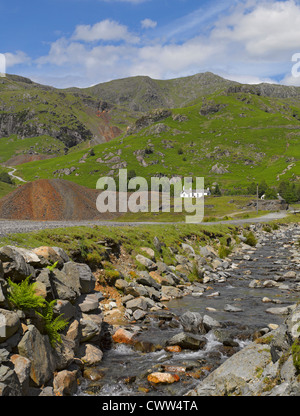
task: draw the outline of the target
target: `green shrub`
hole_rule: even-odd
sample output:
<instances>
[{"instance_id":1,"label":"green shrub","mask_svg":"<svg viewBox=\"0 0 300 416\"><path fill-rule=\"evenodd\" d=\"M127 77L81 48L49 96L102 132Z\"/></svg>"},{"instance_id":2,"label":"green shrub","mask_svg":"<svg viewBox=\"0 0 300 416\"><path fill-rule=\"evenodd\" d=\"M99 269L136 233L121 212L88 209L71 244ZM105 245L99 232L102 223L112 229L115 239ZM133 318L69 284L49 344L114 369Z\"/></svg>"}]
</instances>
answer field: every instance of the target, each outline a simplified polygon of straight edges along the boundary
<instances>
[{"instance_id":1,"label":"green shrub","mask_svg":"<svg viewBox=\"0 0 300 416\"><path fill-rule=\"evenodd\" d=\"M300 372L300 350L299 339L298 339L296 340L295 340L291 348L291 349L293 360L294 367L296 368L297 372Z\"/></svg>"},{"instance_id":2,"label":"green shrub","mask_svg":"<svg viewBox=\"0 0 300 416\"><path fill-rule=\"evenodd\" d=\"M223 245L221 245L218 250L218 254L221 259L223 259L227 257L231 252L232 251L231 247L227 247Z\"/></svg>"},{"instance_id":3,"label":"green shrub","mask_svg":"<svg viewBox=\"0 0 300 416\"><path fill-rule=\"evenodd\" d=\"M35 283L30 283L30 276L25 279L25 280L18 284L11 281L9 277L8 282L10 287L9 290L10 292L8 296L8 300L18 309L23 310L33 309L35 310L44 306L46 301L40 296L36 295L35 290Z\"/></svg>"},{"instance_id":4,"label":"green shrub","mask_svg":"<svg viewBox=\"0 0 300 416\"><path fill-rule=\"evenodd\" d=\"M53 319L54 313L53 307L57 301L55 300L48 302L42 297L35 294L35 283L30 283L30 276L25 279L25 280L18 284L12 282L10 278L8 280L10 293L8 296L9 301L17 308L21 310L26 310L33 309L36 314L43 318L45 332L48 336L52 347L54 348L57 343L61 343L61 337L58 332L64 329L68 324L67 320L63 319L61 315ZM56 265L50 266L55 267Z\"/></svg>"},{"instance_id":5,"label":"green shrub","mask_svg":"<svg viewBox=\"0 0 300 416\"><path fill-rule=\"evenodd\" d=\"M58 331L62 331L68 324L68 321L62 318L63 314L60 315L53 319L54 314L54 310L53 308L56 303L56 300L54 300L50 302L46 301L41 313L37 311L36 312L39 316L43 318L44 322L44 327L45 331L49 338L51 346L55 349L56 344L62 342L61 336Z\"/></svg>"},{"instance_id":6,"label":"green shrub","mask_svg":"<svg viewBox=\"0 0 300 416\"><path fill-rule=\"evenodd\" d=\"M245 243L253 247L255 247L257 243L257 240L252 231L248 232L250 233L246 233L246 235L243 235L247 238L246 239Z\"/></svg>"},{"instance_id":7,"label":"green shrub","mask_svg":"<svg viewBox=\"0 0 300 416\"><path fill-rule=\"evenodd\" d=\"M13 184L13 182L10 175L6 172L5 171L1 171L0 174L0 182L3 182L9 184Z\"/></svg>"}]
</instances>

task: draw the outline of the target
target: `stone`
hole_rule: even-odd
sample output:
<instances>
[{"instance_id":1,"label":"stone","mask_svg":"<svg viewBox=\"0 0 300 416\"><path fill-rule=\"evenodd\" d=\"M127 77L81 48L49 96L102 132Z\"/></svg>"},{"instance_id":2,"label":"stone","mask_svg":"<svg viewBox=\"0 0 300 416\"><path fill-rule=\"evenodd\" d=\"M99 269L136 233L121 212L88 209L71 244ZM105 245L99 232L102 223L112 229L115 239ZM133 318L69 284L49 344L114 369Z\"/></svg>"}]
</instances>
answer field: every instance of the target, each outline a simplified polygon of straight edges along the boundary
<instances>
[{"instance_id":1,"label":"stone","mask_svg":"<svg viewBox=\"0 0 300 416\"><path fill-rule=\"evenodd\" d=\"M257 380L258 369L264 369L270 362L270 348L267 344L259 345L254 342L237 352L229 358L197 385L195 389L187 393L187 396L209 396L248 395L249 390L247 384L250 380Z\"/></svg>"},{"instance_id":2,"label":"stone","mask_svg":"<svg viewBox=\"0 0 300 416\"><path fill-rule=\"evenodd\" d=\"M53 382L53 390L55 395L58 396L73 396L76 392L78 387L77 382L76 371L70 371L65 370L58 372L55 376Z\"/></svg>"},{"instance_id":3,"label":"stone","mask_svg":"<svg viewBox=\"0 0 300 416\"><path fill-rule=\"evenodd\" d=\"M86 318L80 320L81 334L80 342L85 342L90 340L97 336L99 336L101 332L101 322L100 324L91 319Z\"/></svg>"},{"instance_id":4,"label":"stone","mask_svg":"<svg viewBox=\"0 0 300 416\"><path fill-rule=\"evenodd\" d=\"M227 304L226 306L225 304L224 311L231 312L241 312L244 310L240 308L233 305L231 305Z\"/></svg>"},{"instance_id":5,"label":"stone","mask_svg":"<svg viewBox=\"0 0 300 416\"><path fill-rule=\"evenodd\" d=\"M183 296L183 292L179 288L170 286L162 286L161 293L162 291L162 296L168 297L171 298L182 298Z\"/></svg>"},{"instance_id":6,"label":"stone","mask_svg":"<svg viewBox=\"0 0 300 416\"><path fill-rule=\"evenodd\" d=\"M103 356L103 351L102 353L101 349L94 345L90 344L82 344L79 348L78 352L78 356L81 360L85 366L95 366L99 364L102 360Z\"/></svg>"},{"instance_id":7,"label":"stone","mask_svg":"<svg viewBox=\"0 0 300 416\"><path fill-rule=\"evenodd\" d=\"M203 318L203 324L206 331L207 332L208 332L213 328L217 327L221 327L222 325L216 320L207 315L204 315Z\"/></svg>"},{"instance_id":8,"label":"stone","mask_svg":"<svg viewBox=\"0 0 300 416\"><path fill-rule=\"evenodd\" d=\"M99 301L96 295L94 294L86 294L78 297L76 304L80 311L86 313L96 311L99 307Z\"/></svg>"},{"instance_id":9,"label":"stone","mask_svg":"<svg viewBox=\"0 0 300 416\"><path fill-rule=\"evenodd\" d=\"M18 345L18 351L19 355L23 356L29 359L31 363L31 367L30 376L32 380L37 386L41 386L45 384L51 377L55 368L55 360L52 351L48 336L41 335L37 328L33 325L29 325L28 330L23 336L21 340Z\"/></svg>"},{"instance_id":10,"label":"stone","mask_svg":"<svg viewBox=\"0 0 300 416\"><path fill-rule=\"evenodd\" d=\"M78 281L72 279L66 275L62 270L55 269L48 275L54 292L54 297L59 299L73 301L80 295L80 293Z\"/></svg>"},{"instance_id":11,"label":"stone","mask_svg":"<svg viewBox=\"0 0 300 416\"><path fill-rule=\"evenodd\" d=\"M14 364L14 370L17 375L20 385L22 389L22 395L27 395L29 390L29 384L30 376L31 364L30 360L17 354L15 354L10 357L11 362Z\"/></svg>"},{"instance_id":12,"label":"stone","mask_svg":"<svg viewBox=\"0 0 300 416\"><path fill-rule=\"evenodd\" d=\"M76 308L67 300L64 300L58 299L55 304L53 309L54 313L55 316L62 315L63 315L62 318L67 320L69 321L74 317L76 312Z\"/></svg>"},{"instance_id":13,"label":"stone","mask_svg":"<svg viewBox=\"0 0 300 416\"><path fill-rule=\"evenodd\" d=\"M165 351L175 353L179 353L183 350L182 349L180 346L176 345L172 346L169 346L165 347Z\"/></svg>"},{"instance_id":14,"label":"stone","mask_svg":"<svg viewBox=\"0 0 300 416\"><path fill-rule=\"evenodd\" d=\"M134 320L141 320L147 316L147 312L140 309L138 309L133 312L133 316Z\"/></svg>"},{"instance_id":15,"label":"stone","mask_svg":"<svg viewBox=\"0 0 300 416\"><path fill-rule=\"evenodd\" d=\"M4 309L0 309L0 343L2 343L14 335L19 329L21 325L19 317L17 313L15 312Z\"/></svg>"},{"instance_id":16,"label":"stone","mask_svg":"<svg viewBox=\"0 0 300 416\"><path fill-rule=\"evenodd\" d=\"M156 280L147 272L138 272L138 276L140 276L136 279L137 283L142 284L142 285L155 288L156 290L160 290L161 286L161 284ZM150 272L153 273L158 273L156 272Z\"/></svg>"},{"instance_id":17,"label":"stone","mask_svg":"<svg viewBox=\"0 0 300 416\"><path fill-rule=\"evenodd\" d=\"M115 287L120 290L124 291L128 286L128 282L124 281L126 280L121 279L117 279L115 283Z\"/></svg>"},{"instance_id":18,"label":"stone","mask_svg":"<svg viewBox=\"0 0 300 416\"><path fill-rule=\"evenodd\" d=\"M145 286L139 285L133 285L135 286L128 285L125 290L125 294L128 295L132 295L133 297L148 296L148 292L146 288L143 287Z\"/></svg>"},{"instance_id":19,"label":"stone","mask_svg":"<svg viewBox=\"0 0 300 416\"><path fill-rule=\"evenodd\" d=\"M292 278L296 278L297 275L296 272L292 271L289 271L287 272L282 276L287 279Z\"/></svg>"},{"instance_id":20,"label":"stone","mask_svg":"<svg viewBox=\"0 0 300 416\"><path fill-rule=\"evenodd\" d=\"M175 283L173 278L168 275L162 276L157 272L155 271L153 271L149 273L152 278L158 283L162 286L175 286Z\"/></svg>"},{"instance_id":21,"label":"stone","mask_svg":"<svg viewBox=\"0 0 300 416\"><path fill-rule=\"evenodd\" d=\"M23 257L26 263L34 267L34 268L41 267L46 264L43 261L34 251L25 249L26 248L13 247L15 251L19 252Z\"/></svg>"},{"instance_id":22,"label":"stone","mask_svg":"<svg viewBox=\"0 0 300 416\"><path fill-rule=\"evenodd\" d=\"M9 367L5 365L1 365L0 368L0 397L3 396L22 396L22 388L21 386L18 378L16 372Z\"/></svg>"},{"instance_id":23,"label":"stone","mask_svg":"<svg viewBox=\"0 0 300 416\"><path fill-rule=\"evenodd\" d=\"M266 312L271 314L278 315L288 315L291 311L292 309L296 307L296 305L291 305L284 307L270 308L266 309Z\"/></svg>"},{"instance_id":24,"label":"stone","mask_svg":"<svg viewBox=\"0 0 300 416\"><path fill-rule=\"evenodd\" d=\"M52 351L55 360L55 364L56 370L60 370L64 369L68 366L74 361L75 355L75 349L77 348L77 344L75 340L72 340L63 334L61 334L61 343L57 343Z\"/></svg>"},{"instance_id":25,"label":"stone","mask_svg":"<svg viewBox=\"0 0 300 416\"><path fill-rule=\"evenodd\" d=\"M113 334L112 338L115 343L134 344L134 337L137 335L135 334L137 333L128 331L122 328L120 328Z\"/></svg>"},{"instance_id":26,"label":"stone","mask_svg":"<svg viewBox=\"0 0 300 416\"><path fill-rule=\"evenodd\" d=\"M65 283L70 287L77 293L85 294L89 293L93 291L95 287L96 279L88 265L79 263L68 262L64 264L63 270L70 279L68 282L72 281L73 286L66 282Z\"/></svg>"},{"instance_id":27,"label":"stone","mask_svg":"<svg viewBox=\"0 0 300 416\"><path fill-rule=\"evenodd\" d=\"M195 251L193 247L191 245L184 243L182 243L181 246L184 252L188 254L189 255L193 256L195 255Z\"/></svg>"},{"instance_id":28,"label":"stone","mask_svg":"<svg viewBox=\"0 0 300 416\"><path fill-rule=\"evenodd\" d=\"M180 380L180 378L178 375L169 373L165 373L155 372L157 373L152 373L149 375L148 375L147 379L149 383L158 384L171 384Z\"/></svg>"},{"instance_id":29,"label":"stone","mask_svg":"<svg viewBox=\"0 0 300 416\"><path fill-rule=\"evenodd\" d=\"M217 255L214 249L208 245L204 247L200 247L200 255L204 257L213 257L211 258L217 257Z\"/></svg>"},{"instance_id":30,"label":"stone","mask_svg":"<svg viewBox=\"0 0 300 416\"><path fill-rule=\"evenodd\" d=\"M145 311L147 311L148 307L148 305L144 298L143 297L140 297L136 298L127 302L126 304L126 308L129 309L130 309L134 312L137 309L141 309Z\"/></svg>"},{"instance_id":31,"label":"stone","mask_svg":"<svg viewBox=\"0 0 300 416\"><path fill-rule=\"evenodd\" d=\"M181 324L183 328L184 332L188 332L194 334L205 334L206 332L204 325L202 316L198 313L196 312L186 311L179 319Z\"/></svg>"},{"instance_id":32,"label":"stone","mask_svg":"<svg viewBox=\"0 0 300 416\"><path fill-rule=\"evenodd\" d=\"M4 275L6 277L10 277L13 281L19 282L25 279L29 276L35 277L35 271L33 267L26 263L24 258L17 249L13 246L5 246L0 248L0 259L2 263Z\"/></svg>"},{"instance_id":33,"label":"stone","mask_svg":"<svg viewBox=\"0 0 300 416\"><path fill-rule=\"evenodd\" d=\"M62 267L64 262L63 261L60 255L58 255L56 251L51 247L47 246L42 246L34 249L33 248L33 252L39 257L45 259L48 263L50 265L57 263L57 267Z\"/></svg>"},{"instance_id":34,"label":"stone","mask_svg":"<svg viewBox=\"0 0 300 416\"><path fill-rule=\"evenodd\" d=\"M140 247L141 251L145 252L150 258L151 260L155 262L155 254L154 250L148 247L141 247L141 249Z\"/></svg>"},{"instance_id":35,"label":"stone","mask_svg":"<svg viewBox=\"0 0 300 416\"><path fill-rule=\"evenodd\" d=\"M70 260L70 259L66 252L60 247L52 247L53 249L56 253L64 262L65 263L69 262Z\"/></svg>"},{"instance_id":36,"label":"stone","mask_svg":"<svg viewBox=\"0 0 300 416\"><path fill-rule=\"evenodd\" d=\"M156 250L161 253L162 252L162 248L164 244L163 245L157 236L155 236L153 240L153 244Z\"/></svg>"},{"instance_id":37,"label":"stone","mask_svg":"<svg viewBox=\"0 0 300 416\"><path fill-rule=\"evenodd\" d=\"M147 268L149 270L156 270L157 268L156 264L151 260L146 257L139 254L136 256L136 260L141 264Z\"/></svg>"},{"instance_id":38,"label":"stone","mask_svg":"<svg viewBox=\"0 0 300 416\"><path fill-rule=\"evenodd\" d=\"M168 346L172 346L177 345L184 349L196 350L203 349L207 343L207 341L205 337L201 337L182 332L180 333L175 335L170 339L166 342Z\"/></svg>"}]
</instances>

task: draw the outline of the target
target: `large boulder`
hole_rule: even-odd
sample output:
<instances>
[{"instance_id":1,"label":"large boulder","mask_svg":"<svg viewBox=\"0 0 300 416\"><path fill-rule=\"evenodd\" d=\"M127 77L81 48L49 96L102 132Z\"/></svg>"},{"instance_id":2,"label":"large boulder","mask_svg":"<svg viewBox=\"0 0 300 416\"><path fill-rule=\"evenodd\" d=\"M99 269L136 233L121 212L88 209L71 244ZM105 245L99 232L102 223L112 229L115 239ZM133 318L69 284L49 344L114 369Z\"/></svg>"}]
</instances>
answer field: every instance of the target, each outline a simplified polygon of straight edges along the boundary
<instances>
[{"instance_id":1,"label":"large boulder","mask_svg":"<svg viewBox=\"0 0 300 416\"><path fill-rule=\"evenodd\" d=\"M52 350L48 336L42 335L35 326L29 324L28 328L18 345L18 351L19 355L23 356L29 359L31 363L31 368L30 375L31 379L37 386L41 386L45 384L52 376L55 369L55 360L53 355Z\"/></svg>"},{"instance_id":2,"label":"large boulder","mask_svg":"<svg viewBox=\"0 0 300 416\"><path fill-rule=\"evenodd\" d=\"M96 279L88 265L79 263L68 262L64 264L63 270L69 278L75 281L79 283L79 289L81 294L85 294L89 293L94 290L96 281Z\"/></svg>"},{"instance_id":3,"label":"large boulder","mask_svg":"<svg viewBox=\"0 0 300 416\"><path fill-rule=\"evenodd\" d=\"M202 349L204 348L207 343L207 339L205 337L199 336L194 335L183 332L180 333L175 335L170 339L167 341L167 345L170 346L179 346L183 349L197 350Z\"/></svg>"},{"instance_id":4,"label":"large boulder","mask_svg":"<svg viewBox=\"0 0 300 416\"><path fill-rule=\"evenodd\" d=\"M5 246L0 248L0 259L2 263L3 267L4 276L9 277L15 281L21 281L25 279L30 275L35 277L35 271L33 267L26 263L24 258L17 249L13 246Z\"/></svg>"},{"instance_id":5,"label":"large boulder","mask_svg":"<svg viewBox=\"0 0 300 416\"><path fill-rule=\"evenodd\" d=\"M0 397L3 396L22 396L22 388L21 386L18 378L16 372L9 367L5 365L1 365L0 368Z\"/></svg>"},{"instance_id":6,"label":"large boulder","mask_svg":"<svg viewBox=\"0 0 300 416\"><path fill-rule=\"evenodd\" d=\"M20 320L18 314L12 311L11 311L4 309L0 309L0 343L4 342L13 335L17 332L20 327Z\"/></svg>"},{"instance_id":7,"label":"large boulder","mask_svg":"<svg viewBox=\"0 0 300 416\"><path fill-rule=\"evenodd\" d=\"M180 318L180 322L183 328L184 332L186 332L194 334L205 334L206 332L203 320L203 318L199 313L195 312L187 311Z\"/></svg>"}]
</instances>

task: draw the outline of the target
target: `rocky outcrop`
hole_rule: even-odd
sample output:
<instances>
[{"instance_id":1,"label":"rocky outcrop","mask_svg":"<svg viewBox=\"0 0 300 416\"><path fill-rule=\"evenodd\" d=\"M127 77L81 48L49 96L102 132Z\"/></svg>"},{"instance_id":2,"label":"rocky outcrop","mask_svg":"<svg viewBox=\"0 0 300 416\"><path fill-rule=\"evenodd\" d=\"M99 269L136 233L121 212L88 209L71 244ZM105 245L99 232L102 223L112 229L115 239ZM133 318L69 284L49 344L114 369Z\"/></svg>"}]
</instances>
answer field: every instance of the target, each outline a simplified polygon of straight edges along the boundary
<instances>
[{"instance_id":1,"label":"rocky outcrop","mask_svg":"<svg viewBox=\"0 0 300 416\"><path fill-rule=\"evenodd\" d=\"M48 135L61 141L69 148L92 138L92 134L78 119L74 125L69 127L63 126L52 127L43 125L36 120L37 115L34 110L25 110L20 112L3 112L0 116L0 137L8 137L15 134L21 137L34 137L44 135Z\"/></svg>"},{"instance_id":2,"label":"rocky outcrop","mask_svg":"<svg viewBox=\"0 0 300 416\"><path fill-rule=\"evenodd\" d=\"M171 110L163 109L155 109L137 120L134 125L129 127L127 131L126 135L136 134L137 133L144 128L161 121L171 116L172 114ZM164 132L165 131L164 129L168 127L163 127Z\"/></svg>"},{"instance_id":3,"label":"rocky outcrop","mask_svg":"<svg viewBox=\"0 0 300 416\"><path fill-rule=\"evenodd\" d=\"M72 262L62 249L55 247L41 247L34 250L27 250L12 246L4 246L0 250L0 396L47 395L73 395L76 391L80 380L85 369L99 364L102 360L103 328L103 314L99 303L103 298L102 293L94 290L96 280L90 268L85 264ZM49 302L56 301L53 309L54 317L60 316L67 322L67 326L60 334L61 342L54 342L46 328L41 317L32 309L17 308L9 298L10 288L8 282L8 277L20 283L25 280L31 274L31 282L35 284L35 293ZM56 268L50 267L55 260Z\"/></svg>"},{"instance_id":4,"label":"rocky outcrop","mask_svg":"<svg viewBox=\"0 0 300 416\"><path fill-rule=\"evenodd\" d=\"M287 204L285 200L263 200L259 199L258 202L258 209L264 211L269 211L286 210L289 208L289 204ZM257 209L257 201L250 201L245 207L248 209Z\"/></svg>"},{"instance_id":5,"label":"rocky outcrop","mask_svg":"<svg viewBox=\"0 0 300 416\"><path fill-rule=\"evenodd\" d=\"M194 396L226 396L230 395L239 396L299 396L300 392L299 371L300 356L299 335L298 329L300 325L300 307L298 304L289 315L284 324L270 332L258 338L253 342L229 358L219 367L203 380L194 390L190 391L187 395Z\"/></svg>"}]
</instances>

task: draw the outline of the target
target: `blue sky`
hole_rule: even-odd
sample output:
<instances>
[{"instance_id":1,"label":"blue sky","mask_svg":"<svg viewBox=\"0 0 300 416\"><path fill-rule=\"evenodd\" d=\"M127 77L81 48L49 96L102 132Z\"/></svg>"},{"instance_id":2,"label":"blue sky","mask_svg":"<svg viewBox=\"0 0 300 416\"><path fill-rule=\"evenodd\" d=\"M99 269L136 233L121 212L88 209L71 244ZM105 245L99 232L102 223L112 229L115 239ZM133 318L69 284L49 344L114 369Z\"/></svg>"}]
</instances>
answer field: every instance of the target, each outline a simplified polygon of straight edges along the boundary
<instances>
[{"instance_id":1,"label":"blue sky","mask_svg":"<svg viewBox=\"0 0 300 416\"><path fill-rule=\"evenodd\" d=\"M292 56L300 52L300 0L143 0L16 0L0 1L0 53L6 57L6 72L26 76L38 82L62 88L72 86L84 87L128 76L147 75L156 79L169 79L209 71L229 79L247 83L270 82L300 86L300 69L295 68L296 60L292 61Z\"/></svg>"}]
</instances>

